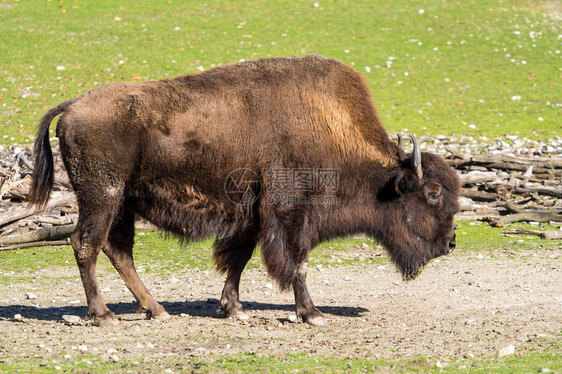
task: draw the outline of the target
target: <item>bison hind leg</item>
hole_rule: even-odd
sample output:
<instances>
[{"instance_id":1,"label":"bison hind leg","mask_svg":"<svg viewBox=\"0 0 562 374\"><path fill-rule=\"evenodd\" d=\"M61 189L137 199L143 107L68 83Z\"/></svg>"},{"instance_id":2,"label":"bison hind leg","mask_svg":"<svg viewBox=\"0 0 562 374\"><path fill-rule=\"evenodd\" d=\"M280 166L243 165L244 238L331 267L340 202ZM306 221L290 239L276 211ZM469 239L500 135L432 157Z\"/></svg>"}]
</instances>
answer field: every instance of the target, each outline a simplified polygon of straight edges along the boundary
<instances>
[{"instance_id":1,"label":"bison hind leg","mask_svg":"<svg viewBox=\"0 0 562 374\"><path fill-rule=\"evenodd\" d=\"M323 315L314 305L307 288L306 280L307 262L303 262L301 265L293 283L293 289L295 297L295 308L297 317L302 319L302 321L314 326L324 326L328 324Z\"/></svg>"},{"instance_id":2,"label":"bison hind leg","mask_svg":"<svg viewBox=\"0 0 562 374\"><path fill-rule=\"evenodd\" d=\"M244 319L248 319L249 317L239 299L239 286L242 273L252 255L256 245L256 241L255 234L246 232L237 235L220 238L218 236L214 244L214 258L219 272L228 274L225 282L220 301L220 307L226 317Z\"/></svg>"},{"instance_id":3,"label":"bison hind leg","mask_svg":"<svg viewBox=\"0 0 562 374\"><path fill-rule=\"evenodd\" d=\"M99 253L102 248L107 245L107 235L114 217L114 213L113 209L97 209L89 204L79 203L80 208L80 212L76 228L70 238L71 243L79 270L87 301L88 309L86 318L94 318L95 323L99 325L108 325L116 323L118 321L114 313L108 308L103 300L96 277L96 264Z\"/></svg>"}]
</instances>

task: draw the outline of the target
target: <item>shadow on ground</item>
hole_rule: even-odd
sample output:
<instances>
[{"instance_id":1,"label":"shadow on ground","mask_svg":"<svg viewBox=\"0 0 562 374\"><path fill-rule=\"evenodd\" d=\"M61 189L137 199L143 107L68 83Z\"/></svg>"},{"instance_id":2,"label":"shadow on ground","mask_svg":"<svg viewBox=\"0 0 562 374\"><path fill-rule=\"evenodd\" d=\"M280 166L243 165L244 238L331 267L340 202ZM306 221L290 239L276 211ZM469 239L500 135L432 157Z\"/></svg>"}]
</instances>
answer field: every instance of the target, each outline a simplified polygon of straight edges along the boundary
<instances>
[{"instance_id":1,"label":"shadow on ground","mask_svg":"<svg viewBox=\"0 0 562 374\"><path fill-rule=\"evenodd\" d=\"M23 305L10 305L8 306L0 306L0 321L5 321L22 322L14 317L17 314L21 315L23 319L31 319L41 321L63 321L62 315L72 315L82 317L86 316L87 306L43 307L39 307ZM224 318L222 314L218 312L219 300L215 299L209 299L205 301L162 302L162 304L171 315L176 315L185 314L195 317ZM361 307L333 306L325 307L321 306L317 308L324 314L329 315L352 317L359 317L369 310ZM294 312L294 304L277 304L254 302L247 302L242 304L249 310L277 310L287 312ZM134 302L120 303L107 304L110 309L115 312L118 317L121 315L135 313L138 305Z\"/></svg>"}]
</instances>

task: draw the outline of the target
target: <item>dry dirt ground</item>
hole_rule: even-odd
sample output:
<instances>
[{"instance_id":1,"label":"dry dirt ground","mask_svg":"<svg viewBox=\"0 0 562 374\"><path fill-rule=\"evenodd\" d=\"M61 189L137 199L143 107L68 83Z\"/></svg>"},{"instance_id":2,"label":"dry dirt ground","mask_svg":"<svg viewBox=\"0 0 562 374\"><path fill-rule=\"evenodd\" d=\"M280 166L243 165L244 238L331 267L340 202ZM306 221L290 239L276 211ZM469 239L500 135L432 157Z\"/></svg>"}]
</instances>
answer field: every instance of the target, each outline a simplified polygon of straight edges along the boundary
<instances>
[{"instance_id":1,"label":"dry dirt ground","mask_svg":"<svg viewBox=\"0 0 562 374\"><path fill-rule=\"evenodd\" d=\"M330 323L327 327L315 328L294 320L292 293L280 293L261 268L245 271L241 286L241 297L251 316L247 321L224 319L216 312L223 278L212 271L189 270L166 277L140 273L149 289L173 316L167 321L146 320L134 312L136 307L131 295L115 272L99 271L100 284L106 301L121 319L118 326L99 328L88 321L66 322L62 315L84 316L86 311L82 287L77 277L78 271L40 269L32 282L18 283L0 291L0 367L27 358L38 367L49 367L92 364L92 371L100 362L137 365L140 370L173 372L193 369L197 361L212 361L218 358L248 352L266 355L283 355L293 353L338 357L403 359L424 356L445 362L463 357L487 357L496 355L500 348L513 344L517 356L530 351L559 350L562 338L562 247L555 250L480 252L458 251L447 257L431 263L416 281L403 282L392 265L346 266L309 269L308 282L313 299Z\"/></svg>"}]
</instances>

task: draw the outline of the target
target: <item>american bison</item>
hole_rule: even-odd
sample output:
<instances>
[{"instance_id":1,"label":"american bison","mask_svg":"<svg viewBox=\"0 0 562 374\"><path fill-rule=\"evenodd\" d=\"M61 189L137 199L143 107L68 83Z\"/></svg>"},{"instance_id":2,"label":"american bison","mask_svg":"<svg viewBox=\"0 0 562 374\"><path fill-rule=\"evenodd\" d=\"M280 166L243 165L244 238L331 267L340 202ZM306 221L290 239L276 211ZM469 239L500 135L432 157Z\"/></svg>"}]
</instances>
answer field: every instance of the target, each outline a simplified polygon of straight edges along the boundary
<instances>
[{"instance_id":1,"label":"american bison","mask_svg":"<svg viewBox=\"0 0 562 374\"><path fill-rule=\"evenodd\" d=\"M217 269L227 275L220 303L226 316L248 318L238 296L241 273L259 242L267 270L283 290L294 289L297 316L313 326L326 324L322 314L314 305L306 286L306 264L309 253L320 241L362 232L382 242L405 279L414 279L431 259L451 252L455 246L453 215L458 211L459 181L454 171L437 155L422 153L414 136L411 155L390 139L377 115L362 75L336 60L313 55L301 58L268 58L215 68L204 73L155 82L113 84L91 91L49 110L42 119L35 144L36 165L29 197L32 205L46 205L53 185L53 162L49 138L50 121L62 113L56 129L64 163L77 198L80 215L71 242L86 295L89 315L102 325L118 320L103 301L94 272L99 251L103 249L138 302L138 311L156 319L169 317L163 306L156 302L137 275L133 261L134 222L136 213L160 228L189 240L215 236L214 253Z\"/></svg>"}]
</instances>

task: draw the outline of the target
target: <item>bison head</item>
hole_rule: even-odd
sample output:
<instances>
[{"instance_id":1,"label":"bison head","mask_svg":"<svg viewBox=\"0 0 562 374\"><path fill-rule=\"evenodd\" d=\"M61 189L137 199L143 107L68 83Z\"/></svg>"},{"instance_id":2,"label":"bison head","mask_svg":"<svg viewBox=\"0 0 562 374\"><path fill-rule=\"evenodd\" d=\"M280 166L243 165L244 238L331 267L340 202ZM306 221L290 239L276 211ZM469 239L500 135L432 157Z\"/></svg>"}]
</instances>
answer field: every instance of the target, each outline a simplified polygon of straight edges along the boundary
<instances>
[{"instance_id":1,"label":"bison head","mask_svg":"<svg viewBox=\"0 0 562 374\"><path fill-rule=\"evenodd\" d=\"M379 194L379 200L383 208L383 227L378 236L389 251L391 257L406 280L414 279L431 259L451 253L456 245L453 218L459 209L458 199L460 192L460 183L456 172L439 157L433 154L420 152L419 146L415 136L410 135L414 148L412 154L403 157L399 166L394 172L392 177Z\"/></svg>"}]
</instances>

